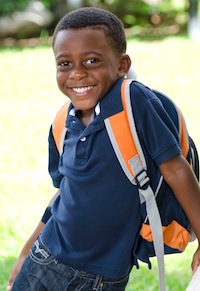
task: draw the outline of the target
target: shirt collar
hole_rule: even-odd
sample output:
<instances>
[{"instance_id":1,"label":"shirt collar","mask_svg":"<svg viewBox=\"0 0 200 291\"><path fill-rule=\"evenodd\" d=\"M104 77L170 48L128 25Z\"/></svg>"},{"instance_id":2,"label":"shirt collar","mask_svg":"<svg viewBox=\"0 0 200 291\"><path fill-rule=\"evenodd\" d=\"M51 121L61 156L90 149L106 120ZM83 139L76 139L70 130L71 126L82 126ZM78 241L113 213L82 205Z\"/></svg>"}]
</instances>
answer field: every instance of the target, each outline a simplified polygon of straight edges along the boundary
<instances>
[{"instance_id":1,"label":"shirt collar","mask_svg":"<svg viewBox=\"0 0 200 291\"><path fill-rule=\"evenodd\" d=\"M100 103L98 103L95 107L94 111L95 111L96 116L100 114ZM74 116L75 116L77 111L79 110L74 107L70 109L72 110L69 111L69 115Z\"/></svg>"}]
</instances>

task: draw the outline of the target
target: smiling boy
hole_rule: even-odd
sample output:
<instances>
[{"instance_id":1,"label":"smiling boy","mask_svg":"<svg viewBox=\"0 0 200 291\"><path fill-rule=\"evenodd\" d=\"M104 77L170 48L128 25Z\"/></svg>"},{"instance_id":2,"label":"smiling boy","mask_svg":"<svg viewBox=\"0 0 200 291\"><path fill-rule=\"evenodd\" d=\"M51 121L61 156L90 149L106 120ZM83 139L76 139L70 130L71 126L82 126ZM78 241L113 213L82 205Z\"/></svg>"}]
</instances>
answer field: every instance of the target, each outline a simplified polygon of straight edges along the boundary
<instances>
[{"instance_id":1,"label":"smiling boy","mask_svg":"<svg viewBox=\"0 0 200 291\"><path fill-rule=\"evenodd\" d=\"M109 44L109 34L105 40L105 33L106 29L101 25L75 29L75 28L59 31L56 37L54 45L54 51L57 67L57 82L60 89L66 96L70 96L70 99L74 106L80 110L81 114L79 117L82 122L87 126L93 119L94 108L99 102L113 86L119 77L124 77L129 70L131 62L129 57L125 53L126 47L118 48L119 47L113 48Z\"/></svg>"},{"instance_id":2,"label":"smiling boy","mask_svg":"<svg viewBox=\"0 0 200 291\"><path fill-rule=\"evenodd\" d=\"M111 290L120 291L125 290L131 268L138 263L135 255L142 221L139 197L136 189L125 176L115 155L105 127L104 120L108 117L122 110L120 94L121 83L128 72L131 65L130 59L126 52L126 42L123 26L116 16L107 11L94 8L84 8L74 11L63 17L56 27L53 37L53 49L56 61L58 87L71 101L66 122L67 132L61 157L56 147L51 128L49 135L49 170L54 186L60 190L51 203L50 214L46 213L27 244L24 248L11 274L9 290L56 290ZM172 123L156 96L147 88L143 85L131 84L132 105L136 113L135 118L138 132L145 154L148 158L148 166L150 170L150 176L154 176L152 188L155 189L158 178L155 173L158 167L183 207L191 222L197 238L200 238L200 227L198 223L200 216L200 193L199 186L188 164L182 156L177 136ZM200 263L200 253L199 247L193 259L193 271ZM13 280L21 267L21 269L12 287ZM163 139L157 134L158 130L163 133ZM33 243L29 256L27 255ZM27 257L22 267L21 266L26 256Z\"/></svg>"}]
</instances>

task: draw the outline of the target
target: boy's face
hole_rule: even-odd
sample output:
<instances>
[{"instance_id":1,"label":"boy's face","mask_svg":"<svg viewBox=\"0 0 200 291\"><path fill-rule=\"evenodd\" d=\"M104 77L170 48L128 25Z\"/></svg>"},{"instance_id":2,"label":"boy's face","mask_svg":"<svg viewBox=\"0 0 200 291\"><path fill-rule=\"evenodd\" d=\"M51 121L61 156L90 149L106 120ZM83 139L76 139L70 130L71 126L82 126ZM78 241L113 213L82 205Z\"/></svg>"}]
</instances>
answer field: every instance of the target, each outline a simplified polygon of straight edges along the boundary
<instances>
[{"instance_id":1,"label":"boy's face","mask_svg":"<svg viewBox=\"0 0 200 291\"><path fill-rule=\"evenodd\" d=\"M56 60L57 70L57 81L59 89L67 96L70 98L75 108L84 111L93 110L96 105L105 95L114 84L118 78L126 75L130 66L130 58L126 55L120 55L115 52L109 44L102 30L87 28L75 30L71 29L59 31L56 37L54 48L54 52Z\"/></svg>"}]
</instances>

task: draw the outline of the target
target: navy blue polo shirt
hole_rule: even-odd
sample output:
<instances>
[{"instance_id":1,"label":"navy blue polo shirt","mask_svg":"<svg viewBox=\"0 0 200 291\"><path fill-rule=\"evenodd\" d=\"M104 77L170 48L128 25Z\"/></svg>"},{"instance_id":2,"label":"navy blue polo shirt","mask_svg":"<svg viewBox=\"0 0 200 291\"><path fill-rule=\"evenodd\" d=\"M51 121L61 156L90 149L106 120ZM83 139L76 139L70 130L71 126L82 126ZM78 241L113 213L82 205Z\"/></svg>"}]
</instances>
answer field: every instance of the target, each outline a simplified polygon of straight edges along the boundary
<instances>
[{"instance_id":1,"label":"navy blue polo shirt","mask_svg":"<svg viewBox=\"0 0 200 291\"><path fill-rule=\"evenodd\" d=\"M52 215L42 231L42 239L53 255L59 262L69 265L73 268L113 278L121 277L127 274L135 262L134 254L137 244L142 221L140 204L137 189L133 186L125 175L115 155L104 124L104 119L122 110L120 91L121 83L124 79L119 79L114 86L102 100L99 105L100 111L96 114L92 123L86 129L75 114L68 116L66 121L67 131L63 154L59 157L51 131L49 135L49 170L54 186L60 188L60 194L52 206ZM177 141L178 139L177 132L159 100L150 90L141 84L133 83L131 87L132 105L138 133L145 155L148 159L148 169L154 176L152 186L154 190L159 177L155 169L161 164L181 152ZM71 105L70 110L74 107Z\"/></svg>"}]
</instances>

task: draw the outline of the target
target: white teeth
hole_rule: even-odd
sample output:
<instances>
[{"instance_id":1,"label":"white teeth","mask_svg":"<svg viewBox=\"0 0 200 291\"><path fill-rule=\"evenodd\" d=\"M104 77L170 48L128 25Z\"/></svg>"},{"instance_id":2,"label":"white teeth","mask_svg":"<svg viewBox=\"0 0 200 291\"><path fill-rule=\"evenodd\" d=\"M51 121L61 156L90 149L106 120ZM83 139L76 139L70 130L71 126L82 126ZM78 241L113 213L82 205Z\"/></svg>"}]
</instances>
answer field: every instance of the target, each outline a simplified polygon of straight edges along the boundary
<instances>
[{"instance_id":1,"label":"white teeth","mask_svg":"<svg viewBox=\"0 0 200 291\"><path fill-rule=\"evenodd\" d=\"M73 87L73 91L77 92L78 93L84 93L89 90L92 89L92 86L87 86L89 87L74 88Z\"/></svg>"}]
</instances>

